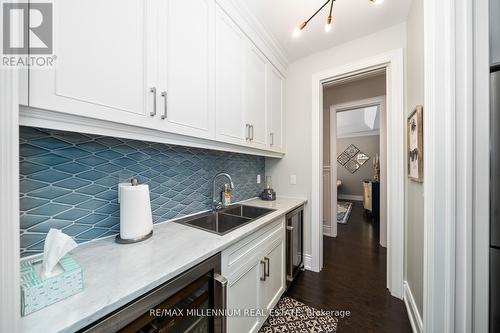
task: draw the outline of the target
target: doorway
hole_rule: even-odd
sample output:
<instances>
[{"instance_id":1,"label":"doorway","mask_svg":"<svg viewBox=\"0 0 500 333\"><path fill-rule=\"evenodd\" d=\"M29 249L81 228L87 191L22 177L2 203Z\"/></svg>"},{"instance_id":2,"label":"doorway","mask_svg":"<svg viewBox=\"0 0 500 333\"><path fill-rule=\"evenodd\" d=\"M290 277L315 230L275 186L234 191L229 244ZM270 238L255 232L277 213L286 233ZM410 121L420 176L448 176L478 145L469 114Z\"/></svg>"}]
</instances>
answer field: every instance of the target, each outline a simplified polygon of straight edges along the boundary
<instances>
[{"instance_id":1,"label":"doorway","mask_svg":"<svg viewBox=\"0 0 500 333\"><path fill-rule=\"evenodd\" d=\"M325 84L323 90L323 197L323 230L325 235L331 237L337 237L338 224L344 224L348 223L354 203L361 204L366 214L374 220L380 228L380 246L387 247L387 228L386 153L387 149L386 134L386 70L369 72L364 77Z\"/></svg>"},{"instance_id":2,"label":"doorway","mask_svg":"<svg viewBox=\"0 0 500 333\"><path fill-rule=\"evenodd\" d=\"M323 266L323 131L323 88L325 84L347 80L351 80L355 77L360 78L377 70L386 70L386 110L387 140L388 144L387 155L387 278L387 287L392 295L398 298L403 299L404 236L404 186L405 164L404 137L404 79L403 50L399 49L355 63L317 73L312 78L312 145L313 149L312 158L311 224L311 270L319 272Z\"/></svg>"}]
</instances>

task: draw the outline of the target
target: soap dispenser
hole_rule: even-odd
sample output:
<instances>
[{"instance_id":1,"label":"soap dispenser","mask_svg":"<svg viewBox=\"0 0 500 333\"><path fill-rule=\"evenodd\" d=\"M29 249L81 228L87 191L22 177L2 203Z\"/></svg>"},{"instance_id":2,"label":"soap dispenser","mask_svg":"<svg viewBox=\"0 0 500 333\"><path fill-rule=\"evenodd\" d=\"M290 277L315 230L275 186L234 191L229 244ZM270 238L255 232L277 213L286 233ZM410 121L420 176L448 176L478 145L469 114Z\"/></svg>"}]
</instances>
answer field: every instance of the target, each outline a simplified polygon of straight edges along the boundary
<instances>
[{"instance_id":1,"label":"soap dispenser","mask_svg":"<svg viewBox=\"0 0 500 333\"><path fill-rule=\"evenodd\" d=\"M224 208L230 205L231 203L231 189L229 184L224 184L224 189L221 193L221 202Z\"/></svg>"}]
</instances>

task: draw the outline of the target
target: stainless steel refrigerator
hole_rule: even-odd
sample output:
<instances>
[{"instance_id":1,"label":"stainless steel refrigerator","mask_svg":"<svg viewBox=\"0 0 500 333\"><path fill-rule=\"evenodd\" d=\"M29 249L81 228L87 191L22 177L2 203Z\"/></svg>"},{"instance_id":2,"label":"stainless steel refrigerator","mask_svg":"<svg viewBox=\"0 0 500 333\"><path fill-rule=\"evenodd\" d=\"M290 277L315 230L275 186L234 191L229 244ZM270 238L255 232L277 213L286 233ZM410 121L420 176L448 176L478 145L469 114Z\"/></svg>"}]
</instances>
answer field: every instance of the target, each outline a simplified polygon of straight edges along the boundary
<instances>
[{"instance_id":1,"label":"stainless steel refrigerator","mask_svg":"<svg viewBox=\"0 0 500 333\"><path fill-rule=\"evenodd\" d=\"M491 75L490 88L491 95L490 108L490 325L489 332L500 332L500 0L490 0L490 71Z\"/></svg>"}]
</instances>

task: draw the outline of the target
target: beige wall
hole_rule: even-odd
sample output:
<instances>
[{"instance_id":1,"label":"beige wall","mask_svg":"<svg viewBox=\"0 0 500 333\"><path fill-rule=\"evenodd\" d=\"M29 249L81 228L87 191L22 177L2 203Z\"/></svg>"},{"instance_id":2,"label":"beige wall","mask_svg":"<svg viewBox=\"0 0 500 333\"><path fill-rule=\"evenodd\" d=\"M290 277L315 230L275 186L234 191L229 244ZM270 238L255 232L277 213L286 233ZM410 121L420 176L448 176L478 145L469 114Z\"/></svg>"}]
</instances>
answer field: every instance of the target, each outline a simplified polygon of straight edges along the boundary
<instances>
[{"instance_id":1,"label":"beige wall","mask_svg":"<svg viewBox=\"0 0 500 333\"><path fill-rule=\"evenodd\" d=\"M396 49L405 48L406 44L406 24L402 23L392 27L361 38L312 55L298 60L290 64L287 73L285 101L285 129L287 152L283 159L266 158L266 175L272 176L275 189L279 195L286 196L305 197L310 204L312 198L312 136L311 110L312 100L311 78L313 74L322 71L351 63ZM304 239L305 254L311 254L311 214L309 203L305 208ZM296 181L293 185L290 181L290 175L295 175Z\"/></svg>"},{"instance_id":2,"label":"beige wall","mask_svg":"<svg viewBox=\"0 0 500 333\"><path fill-rule=\"evenodd\" d=\"M335 86L324 89L323 94L323 110L324 108L323 128L324 134L323 139L323 151L324 165L330 165L330 144L329 140L330 134L330 112L329 110L330 106L340 104L386 95L386 77L384 73L380 75Z\"/></svg>"},{"instance_id":3,"label":"beige wall","mask_svg":"<svg viewBox=\"0 0 500 333\"><path fill-rule=\"evenodd\" d=\"M423 184L410 181L407 177L406 184L406 242L405 279L408 283L413 295L420 314L422 314L423 308L423 255L424 239L423 235L424 227L423 219L424 213ZM424 63L423 0L413 0L409 14L407 24L407 114L411 113L416 105L423 105L424 101ZM425 118L425 105L424 107L424 120Z\"/></svg>"},{"instance_id":4,"label":"beige wall","mask_svg":"<svg viewBox=\"0 0 500 333\"><path fill-rule=\"evenodd\" d=\"M349 145L354 144L362 152L371 158L353 174L352 174L343 166L336 162L337 168L337 179L342 181L342 185L339 187L338 194L341 195L350 195L363 196L363 186L362 184L364 180L372 179L374 174L373 160L376 154L379 154L380 148L380 138L379 134L374 136L367 136L347 138L337 139L337 154L339 154L345 150Z\"/></svg>"}]
</instances>

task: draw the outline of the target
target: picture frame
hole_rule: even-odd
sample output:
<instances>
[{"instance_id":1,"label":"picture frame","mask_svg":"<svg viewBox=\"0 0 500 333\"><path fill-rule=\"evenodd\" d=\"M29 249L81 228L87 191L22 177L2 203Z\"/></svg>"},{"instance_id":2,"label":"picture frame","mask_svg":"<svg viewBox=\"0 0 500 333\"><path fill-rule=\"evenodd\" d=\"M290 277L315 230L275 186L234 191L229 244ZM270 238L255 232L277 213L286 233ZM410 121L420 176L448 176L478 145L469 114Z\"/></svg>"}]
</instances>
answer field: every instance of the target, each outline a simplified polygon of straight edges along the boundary
<instances>
[{"instance_id":1,"label":"picture frame","mask_svg":"<svg viewBox=\"0 0 500 333\"><path fill-rule=\"evenodd\" d=\"M408 116L407 123L407 152L408 174L409 179L416 182L423 182L423 148L423 106L417 105L412 113Z\"/></svg>"}]
</instances>

